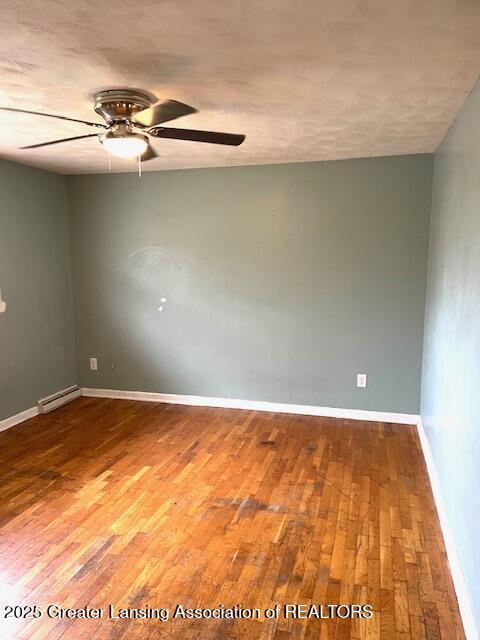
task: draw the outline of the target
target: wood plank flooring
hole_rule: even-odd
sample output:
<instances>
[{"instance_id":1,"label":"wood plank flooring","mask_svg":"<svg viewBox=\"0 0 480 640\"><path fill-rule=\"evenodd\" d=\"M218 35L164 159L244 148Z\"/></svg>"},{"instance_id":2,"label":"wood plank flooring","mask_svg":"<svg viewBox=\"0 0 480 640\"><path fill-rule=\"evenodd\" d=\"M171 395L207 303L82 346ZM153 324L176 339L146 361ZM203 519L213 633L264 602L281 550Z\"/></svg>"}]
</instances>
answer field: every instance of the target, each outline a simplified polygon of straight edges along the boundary
<instances>
[{"instance_id":1,"label":"wood plank flooring","mask_svg":"<svg viewBox=\"0 0 480 640\"><path fill-rule=\"evenodd\" d=\"M1 640L57 640L162 638L223 640L230 639L456 639L464 638L436 512L414 427L255 412L84 398L0 434L0 605L39 606L39 619L0 619ZM50 603L66 608L168 608L171 616L177 603L190 608L240 607L262 609L285 604L371 604L375 613L371 619L286 619L282 614L270 620L195 619L55 619L45 614Z\"/></svg>"}]
</instances>

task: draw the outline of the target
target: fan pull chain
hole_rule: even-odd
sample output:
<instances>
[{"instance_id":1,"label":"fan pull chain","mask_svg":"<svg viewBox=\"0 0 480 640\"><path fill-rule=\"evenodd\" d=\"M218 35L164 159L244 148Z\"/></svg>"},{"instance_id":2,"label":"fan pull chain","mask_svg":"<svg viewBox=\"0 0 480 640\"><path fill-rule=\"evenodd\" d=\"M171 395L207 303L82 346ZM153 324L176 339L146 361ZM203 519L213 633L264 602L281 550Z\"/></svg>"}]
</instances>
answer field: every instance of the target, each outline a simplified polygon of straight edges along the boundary
<instances>
[{"instance_id":1,"label":"fan pull chain","mask_svg":"<svg viewBox=\"0 0 480 640\"><path fill-rule=\"evenodd\" d=\"M141 163L141 157L139 154L138 159L138 174L140 178L142 176Z\"/></svg>"},{"instance_id":2,"label":"fan pull chain","mask_svg":"<svg viewBox=\"0 0 480 640\"><path fill-rule=\"evenodd\" d=\"M111 171L111 155L109 151L108 154L108 170Z\"/></svg>"}]
</instances>

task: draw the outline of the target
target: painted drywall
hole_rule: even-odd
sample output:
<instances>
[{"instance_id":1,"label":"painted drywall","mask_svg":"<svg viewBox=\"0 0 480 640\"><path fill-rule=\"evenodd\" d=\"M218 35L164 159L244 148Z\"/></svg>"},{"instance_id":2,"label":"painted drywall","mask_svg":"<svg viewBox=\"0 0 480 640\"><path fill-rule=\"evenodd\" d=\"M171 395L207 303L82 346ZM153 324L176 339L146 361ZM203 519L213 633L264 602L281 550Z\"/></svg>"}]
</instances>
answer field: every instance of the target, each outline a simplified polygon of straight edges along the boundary
<instances>
[{"instance_id":1,"label":"painted drywall","mask_svg":"<svg viewBox=\"0 0 480 640\"><path fill-rule=\"evenodd\" d=\"M6 303L6 311L0 314L0 421L35 405L39 399L75 383L76 379L71 288L71 274L65 177L0 159L0 284L3 298Z\"/></svg>"},{"instance_id":2,"label":"painted drywall","mask_svg":"<svg viewBox=\"0 0 480 640\"><path fill-rule=\"evenodd\" d=\"M429 220L431 202L432 155L416 155L330 162L179 171L143 174L72 176L67 179L71 232L78 376L81 386L246 399L418 414ZM356 389L356 372L368 372L368 388ZM99 371L88 370L91 356L98 357Z\"/></svg>"},{"instance_id":3,"label":"painted drywall","mask_svg":"<svg viewBox=\"0 0 480 640\"><path fill-rule=\"evenodd\" d=\"M480 591L477 584L480 571L480 468L480 161L480 85L476 86L435 157L434 180L430 240L422 389L422 420L431 449L457 551L470 595L477 627L480 631Z\"/></svg>"}]
</instances>

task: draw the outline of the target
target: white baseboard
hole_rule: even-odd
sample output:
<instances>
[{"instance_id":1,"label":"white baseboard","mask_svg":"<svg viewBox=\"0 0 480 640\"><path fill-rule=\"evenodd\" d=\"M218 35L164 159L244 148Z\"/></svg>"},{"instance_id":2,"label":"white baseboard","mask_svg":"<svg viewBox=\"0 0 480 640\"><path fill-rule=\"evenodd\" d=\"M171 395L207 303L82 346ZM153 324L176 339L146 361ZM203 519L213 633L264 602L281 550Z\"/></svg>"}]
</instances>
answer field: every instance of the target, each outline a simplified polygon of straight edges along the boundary
<instances>
[{"instance_id":1,"label":"white baseboard","mask_svg":"<svg viewBox=\"0 0 480 640\"><path fill-rule=\"evenodd\" d=\"M420 416L413 414L371 411L335 408L272 402L221 398L198 396L130 391L88 388L82 388L82 395L89 397L133 400L186 405L238 409L327 417L353 420L372 421L416 425Z\"/></svg>"},{"instance_id":2,"label":"white baseboard","mask_svg":"<svg viewBox=\"0 0 480 640\"><path fill-rule=\"evenodd\" d=\"M461 566L452 532L449 523L447 513L443 499L441 489L430 446L423 425L421 418L419 417L417 427L420 441L426 465L439 518L447 554L449 564L458 602L465 633L467 640L479 640L479 636L473 614L468 591Z\"/></svg>"},{"instance_id":3,"label":"white baseboard","mask_svg":"<svg viewBox=\"0 0 480 640\"><path fill-rule=\"evenodd\" d=\"M38 415L38 407L33 407L19 413L15 415L0 421L0 432L8 429L18 424Z\"/></svg>"}]
</instances>

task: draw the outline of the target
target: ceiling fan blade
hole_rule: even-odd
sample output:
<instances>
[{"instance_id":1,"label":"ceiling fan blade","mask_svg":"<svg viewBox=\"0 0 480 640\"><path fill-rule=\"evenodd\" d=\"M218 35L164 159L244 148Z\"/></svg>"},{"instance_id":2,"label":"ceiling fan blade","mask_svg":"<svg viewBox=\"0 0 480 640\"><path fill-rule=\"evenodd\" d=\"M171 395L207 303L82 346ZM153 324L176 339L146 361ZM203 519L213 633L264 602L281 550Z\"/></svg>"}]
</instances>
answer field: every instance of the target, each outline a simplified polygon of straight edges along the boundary
<instances>
[{"instance_id":1,"label":"ceiling fan blade","mask_svg":"<svg viewBox=\"0 0 480 640\"><path fill-rule=\"evenodd\" d=\"M186 115L197 112L197 109L183 103L173 100L168 100L164 102L156 104L136 114L132 119L132 121L148 127L154 126L161 123L179 118Z\"/></svg>"},{"instance_id":2,"label":"ceiling fan blade","mask_svg":"<svg viewBox=\"0 0 480 640\"><path fill-rule=\"evenodd\" d=\"M245 135L216 132L173 128L155 127L147 132L156 137L163 138L167 138L192 141L224 145L239 146L245 139Z\"/></svg>"},{"instance_id":3,"label":"ceiling fan blade","mask_svg":"<svg viewBox=\"0 0 480 640\"><path fill-rule=\"evenodd\" d=\"M157 157L158 157L158 155L151 144L149 144L149 145L144 153L141 157L141 161L144 162L151 160Z\"/></svg>"},{"instance_id":4,"label":"ceiling fan blade","mask_svg":"<svg viewBox=\"0 0 480 640\"><path fill-rule=\"evenodd\" d=\"M77 140L94 137L98 138L98 134L86 134L88 135L77 136L41 143L21 147L21 149L30 149L48 146L70 141Z\"/></svg>"},{"instance_id":5,"label":"ceiling fan blade","mask_svg":"<svg viewBox=\"0 0 480 640\"><path fill-rule=\"evenodd\" d=\"M26 110L13 108L4 107L0 107L0 110L5 111L28 114L32 115L36 115L53 118L69 121L85 124L91 126L103 128L108 128L104 124L81 120L63 116L52 114L40 112Z\"/></svg>"}]
</instances>

